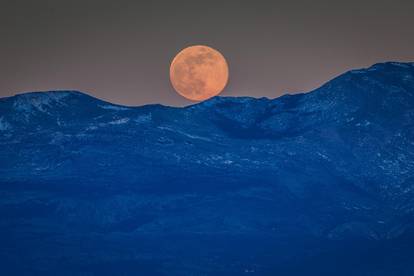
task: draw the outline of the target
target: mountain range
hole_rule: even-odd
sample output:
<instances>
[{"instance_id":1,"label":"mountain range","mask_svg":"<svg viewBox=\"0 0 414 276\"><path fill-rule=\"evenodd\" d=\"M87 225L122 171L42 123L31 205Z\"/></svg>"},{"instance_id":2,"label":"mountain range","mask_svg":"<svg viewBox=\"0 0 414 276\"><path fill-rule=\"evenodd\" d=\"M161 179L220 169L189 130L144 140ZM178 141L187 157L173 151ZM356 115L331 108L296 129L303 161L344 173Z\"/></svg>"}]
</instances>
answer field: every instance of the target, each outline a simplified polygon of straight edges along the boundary
<instances>
[{"instance_id":1,"label":"mountain range","mask_svg":"<svg viewBox=\"0 0 414 276\"><path fill-rule=\"evenodd\" d=\"M0 99L0 275L412 275L414 271L414 254L411 249L414 244L414 63L387 62L347 72L308 93L285 95L276 99L241 97L216 97L200 103L180 108L157 105L134 107L112 104L77 91L56 91L27 93Z\"/></svg>"}]
</instances>

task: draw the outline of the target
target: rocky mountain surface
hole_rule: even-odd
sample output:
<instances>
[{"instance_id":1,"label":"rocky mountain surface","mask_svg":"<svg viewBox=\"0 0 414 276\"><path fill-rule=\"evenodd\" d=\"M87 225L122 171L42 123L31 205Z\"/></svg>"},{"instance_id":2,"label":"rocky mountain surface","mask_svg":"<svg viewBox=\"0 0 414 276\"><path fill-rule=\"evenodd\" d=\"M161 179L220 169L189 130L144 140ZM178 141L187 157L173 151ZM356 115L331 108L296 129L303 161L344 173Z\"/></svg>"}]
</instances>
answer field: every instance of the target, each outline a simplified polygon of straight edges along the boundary
<instances>
[{"instance_id":1,"label":"rocky mountain surface","mask_svg":"<svg viewBox=\"0 0 414 276\"><path fill-rule=\"evenodd\" d=\"M374 65L370 68L350 71L328 82L320 88L305 94L286 95L275 99L239 97L234 98L216 97L204 102L182 108L153 105L134 107L121 106L102 101L77 91L33 92L0 99L0 271L2 275L334 275L412 275L414 271L414 234L414 63L389 62Z\"/></svg>"}]
</instances>

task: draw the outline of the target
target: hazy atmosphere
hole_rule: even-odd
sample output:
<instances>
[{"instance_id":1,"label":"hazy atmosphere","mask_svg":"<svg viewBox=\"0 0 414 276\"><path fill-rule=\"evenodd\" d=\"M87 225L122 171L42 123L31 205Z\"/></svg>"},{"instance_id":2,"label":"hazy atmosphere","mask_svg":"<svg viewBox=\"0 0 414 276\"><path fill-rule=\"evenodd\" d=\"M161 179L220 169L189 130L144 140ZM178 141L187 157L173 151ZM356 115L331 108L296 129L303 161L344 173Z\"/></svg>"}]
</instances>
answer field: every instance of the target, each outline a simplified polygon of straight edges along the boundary
<instances>
[{"instance_id":1,"label":"hazy atmosphere","mask_svg":"<svg viewBox=\"0 0 414 276\"><path fill-rule=\"evenodd\" d=\"M414 61L414 1L407 1L217 1L78 1L13 1L2 1L0 12L0 61L0 97L12 95L26 91L73 89L83 91L105 100L126 105L140 105L150 103L160 103L168 105L185 105L191 103L174 92L169 80L168 73L170 62L177 52L190 45L204 44L218 49L228 60L230 79L221 96L248 96L273 98L285 94L312 90L333 77L349 69L368 66L381 61Z\"/></svg>"}]
</instances>

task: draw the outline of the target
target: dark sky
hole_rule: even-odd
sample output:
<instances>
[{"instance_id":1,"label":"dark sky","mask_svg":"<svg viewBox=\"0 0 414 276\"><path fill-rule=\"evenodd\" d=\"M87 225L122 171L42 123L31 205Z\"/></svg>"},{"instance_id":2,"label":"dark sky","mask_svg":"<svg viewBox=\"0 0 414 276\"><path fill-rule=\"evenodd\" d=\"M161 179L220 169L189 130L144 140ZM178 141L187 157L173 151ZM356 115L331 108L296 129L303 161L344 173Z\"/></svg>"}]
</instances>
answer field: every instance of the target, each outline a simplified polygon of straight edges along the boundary
<instances>
[{"instance_id":1,"label":"dark sky","mask_svg":"<svg viewBox=\"0 0 414 276\"><path fill-rule=\"evenodd\" d=\"M2 0L0 6L0 96L7 96L26 91L65 89L74 89L87 92L99 98L127 105L139 105L149 103L160 103L170 105L183 105L191 103L174 93L169 81L169 64L176 53L187 45L206 44L221 51L229 63L230 73L229 83L222 95L229 96L266 96L272 98L288 93L308 91L317 87L333 77L352 68L365 67L377 62L393 60L402 61L414 61L414 1L410 0L358 0L336 1L313 0L263 1L255 0L223 1L168 1L46 0Z\"/></svg>"}]
</instances>

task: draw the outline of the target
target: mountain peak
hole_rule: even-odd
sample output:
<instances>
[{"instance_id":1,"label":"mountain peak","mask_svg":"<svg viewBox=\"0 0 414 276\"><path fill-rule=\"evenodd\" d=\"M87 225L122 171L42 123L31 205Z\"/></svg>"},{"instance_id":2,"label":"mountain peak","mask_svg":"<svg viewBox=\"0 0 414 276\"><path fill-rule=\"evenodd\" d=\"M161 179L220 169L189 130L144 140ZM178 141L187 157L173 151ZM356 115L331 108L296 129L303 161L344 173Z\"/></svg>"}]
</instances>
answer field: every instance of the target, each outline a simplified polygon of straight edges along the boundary
<instances>
[{"instance_id":1,"label":"mountain peak","mask_svg":"<svg viewBox=\"0 0 414 276\"><path fill-rule=\"evenodd\" d=\"M91 107L98 106L107 109L129 109L125 107L107 102L94 97L82 92L75 90L53 90L51 91L28 92L19 94L13 96L0 99L0 104L3 110L12 110L16 112L24 112L28 114L39 111L40 112L45 112L55 107L69 106L72 105L76 107L87 106Z\"/></svg>"},{"instance_id":2,"label":"mountain peak","mask_svg":"<svg viewBox=\"0 0 414 276\"><path fill-rule=\"evenodd\" d=\"M386 74L404 71L407 70L414 70L414 62L402 62L391 61L387 62L383 62L374 64L366 68L353 69L341 75L354 74L364 74L376 72L386 73Z\"/></svg>"},{"instance_id":3,"label":"mountain peak","mask_svg":"<svg viewBox=\"0 0 414 276\"><path fill-rule=\"evenodd\" d=\"M368 69L372 69L376 68L380 69L381 68L386 68L397 67L409 69L410 68L414 68L414 62L406 62L388 61L390 62L385 62L377 63L369 67Z\"/></svg>"},{"instance_id":4,"label":"mountain peak","mask_svg":"<svg viewBox=\"0 0 414 276\"><path fill-rule=\"evenodd\" d=\"M12 100L13 108L18 111L31 111L34 109L44 111L45 107L58 103L69 96L74 95L79 96L77 95L82 95L86 96L87 95L77 91L49 91L45 92L32 92L21 94L16 95L7 99Z\"/></svg>"},{"instance_id":5,"label":"mountain peak","mask_svg":"<svg viewBox=\"0 0 414 276\"><path fill-rule=\"evenodd\" d=\"M56 100L64 98L68 96L75 96L80 97L78 96L87 97L92 97L87 94L76 90L51 90L49 91L44 91L26 92L20 93L10 97L5 98L8 99L20 99L35 100L39 99L48 100L46 99L52 100Z\"/></svg>"},{"instance_id":6,"label":"mountain peak","mask_svg":"<svg viewBox=\"0 0 414 276\"><path fill-rule=\"evenodd\" d=\"M15 95L10 97L0 99L0 105L3 111L16 112L17 114L22 113L27 117L29 114L44 113L60 107L72 105L81 105L85 103L98 102L99 100L79 91L71 90L59 90L56 91L29 92Z\"/></svg>"},{"instance_id":7,"label":"mountain peak","mask_svg":"<svg viewBox=\"0 0 414 276\"><path fill-rule=\"evenodd\" d=\"M340 75L312 92L308 93L308 97L313 97L328 98L336 102L336 104L341 104L349 100L354 102L359 100L368 101L387 101L390 97L409 98L411 99L413 95L414 79L414 63L388 62L383 63L378 63L366 68L352 70Z\"/></svg>"}]
</instances>

